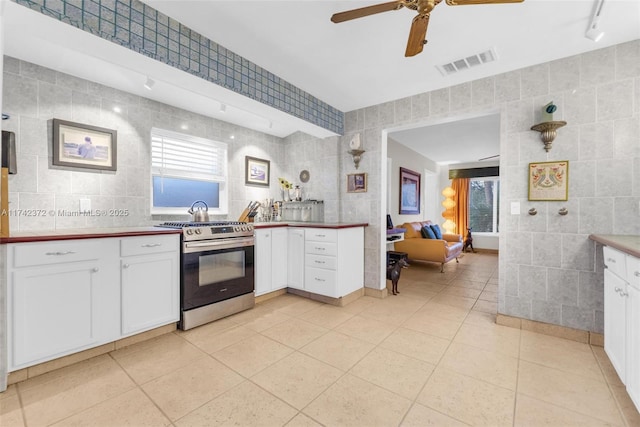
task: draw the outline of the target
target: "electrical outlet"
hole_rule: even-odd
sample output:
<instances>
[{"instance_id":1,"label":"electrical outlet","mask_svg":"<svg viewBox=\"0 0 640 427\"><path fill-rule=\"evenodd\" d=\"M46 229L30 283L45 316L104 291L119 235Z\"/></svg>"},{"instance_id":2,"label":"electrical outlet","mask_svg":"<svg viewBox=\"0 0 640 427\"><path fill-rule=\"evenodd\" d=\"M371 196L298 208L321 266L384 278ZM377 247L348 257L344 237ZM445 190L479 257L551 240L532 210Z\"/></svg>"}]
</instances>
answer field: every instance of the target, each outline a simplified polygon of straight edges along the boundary
<instances>
[{"instance_id":1,"label":"electrical outlet","mask_svg":"<svg viewBox=\"0 0 640 427\"><path fill-rule=\"evenodd\" d=\"M511 215L519 215L520 213L520 203L518 202L511 202Z\"/></svg>"}]
</instances>

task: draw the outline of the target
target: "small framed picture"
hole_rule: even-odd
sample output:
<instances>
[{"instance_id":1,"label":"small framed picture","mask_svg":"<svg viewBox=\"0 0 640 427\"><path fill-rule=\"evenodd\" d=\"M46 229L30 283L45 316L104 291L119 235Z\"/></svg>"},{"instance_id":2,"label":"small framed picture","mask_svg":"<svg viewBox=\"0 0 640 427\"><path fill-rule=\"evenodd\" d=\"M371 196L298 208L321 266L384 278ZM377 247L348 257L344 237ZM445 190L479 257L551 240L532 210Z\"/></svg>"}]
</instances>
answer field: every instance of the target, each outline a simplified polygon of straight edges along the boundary
<instances>
[{"instance_id":1,"label":"small framed picture","mask_svg":"<svg viewBox=\"0 0 640 427\"><path fill-rule=\"evenodd\" d=\"M367 192L367 173L356 173L352 174L347 174L347 193L362 192Z\"/></svg>"},{"instance_id":2,"label":"small framed picture","mask_svg":"<svg viewBox=\"0 0 640 427\"><path fill-rule=\"evenodd\" d=\"M249 156L245 156L245 185L262 186L268 187L270 184L270 161Z\"/></svg>"},{"instance_id":3,"label":"small framed picture","mask_svg":"<svg viewBox=\"0 0 640 427\"><path fill-rule=\"evenodd\" d=\"M114 130L57 119L53 119L53 154L52 165L101 170L116 171L117 165L117 132Z\"/></svg>"},{"instance_id":4,"label":"small framed picture","mask_svg":"<svg viewBox=\"0 0 640 427\"><path fill-rule=\"evenodd\" d=\"M528 200L533 201L564 201L568 200L568 177L569 161L556 161L554 162L545 162L529 163L528 190Z\"/></svg>"},{"instance_id":5,"label":"small framed picture","mask_svg":"<svg viewBox=\"0 0 640 427\"><path fill-rule=\"evenodd\" d=\"M418 173L408 169L400 167L400 186L399 191L400 197L399 210L399 214L420 214L420 196L421 194L420 189L421 175Z\"/></svg>"}]
</instances>

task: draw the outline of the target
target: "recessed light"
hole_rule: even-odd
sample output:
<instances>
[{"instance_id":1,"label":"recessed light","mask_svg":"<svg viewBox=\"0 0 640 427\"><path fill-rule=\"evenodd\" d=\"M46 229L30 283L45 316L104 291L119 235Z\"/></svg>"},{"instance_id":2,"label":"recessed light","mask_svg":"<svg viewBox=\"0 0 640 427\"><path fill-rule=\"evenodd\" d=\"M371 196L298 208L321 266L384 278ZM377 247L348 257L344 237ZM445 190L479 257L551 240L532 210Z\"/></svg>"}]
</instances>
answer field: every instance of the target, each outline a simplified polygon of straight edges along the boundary
<instances>
[{"instance_id":1,"label":"recessed light","mask_svg":"<svg viewBox=\"0 0 640 427\"><path fill-rule=\"evenodd\" d=\"M235 136L234 135L230 135L230 139L233 139L231 140L235 139Z\"/></svg>"}]
</instances>

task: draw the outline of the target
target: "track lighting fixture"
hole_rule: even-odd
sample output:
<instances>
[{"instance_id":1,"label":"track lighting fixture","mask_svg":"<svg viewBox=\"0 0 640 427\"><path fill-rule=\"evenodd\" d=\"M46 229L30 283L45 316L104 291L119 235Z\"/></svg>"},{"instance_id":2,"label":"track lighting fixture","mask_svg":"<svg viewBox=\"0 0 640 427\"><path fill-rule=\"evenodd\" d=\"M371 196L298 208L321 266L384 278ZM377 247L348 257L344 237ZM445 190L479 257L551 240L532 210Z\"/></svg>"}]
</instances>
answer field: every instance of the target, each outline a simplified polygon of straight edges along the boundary
<instances>
[{"instance_id":1,"label":"track lighting fixture","mask_svg":"<svg viewBox=\"0 0 640 427\"><path fill-rule=\"evenodd\" d=\"M152 90L153 86L154 86L155 82L154 80L147 76L146 83L145 81L144 87L148 90Z\"/></svg>"}]
</instances>

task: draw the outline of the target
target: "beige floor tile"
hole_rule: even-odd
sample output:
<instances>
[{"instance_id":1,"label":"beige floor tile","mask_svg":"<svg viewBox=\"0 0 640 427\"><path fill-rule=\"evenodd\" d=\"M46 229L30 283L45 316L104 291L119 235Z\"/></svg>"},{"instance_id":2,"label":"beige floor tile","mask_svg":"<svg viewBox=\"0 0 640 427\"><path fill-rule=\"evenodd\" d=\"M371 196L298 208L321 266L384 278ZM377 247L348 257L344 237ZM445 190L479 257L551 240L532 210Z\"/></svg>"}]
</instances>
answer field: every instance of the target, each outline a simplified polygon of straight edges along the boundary
<instances>
[{"instance_id":1,"label":"beige floor tile","mask_svg":"<svg viewBox=\"0 0 640 427\"><path fill-rule=\"evenodd\" d=\"M590 345L542 334L522 330L521 337L520 359L532 362L546 366L581 375L600 381L605 381L603 374L593 353Z\"/></svg>"},{"instance_id":2,"label":"beige floor tile","mask_svg":"<svg viewBox=\"0 0 640 427\"><path fill-rule=\"evenodd\" d=\"M440 294L447 295L451 295L463 297L468 298L477 299L480 295L483 292L477 289L461 287L457 286L447 286Z\"/></svg>"},{"instance_id":3,"label":"beige floor tile","mask_svg":"<svg viewBox=\"0 0 640 427\"><path fill-rule=\"evenodd\" d=\"M322 427L322 425L313 420L306 415L302 413L298 413L291 421L286 424L286 427Z\"/></svg>"},{"instance_id":4,"label":"beige floor tile","mask_svg":"<svg viewBox=\"0 0 640 427\"><path fill-rule=\"evenodd\" d=\"M344 309L343 310L354 314L358 314L368 308L383 301L379 298L368 296L363 296L341 308Z\"/></svg>"},{"instance_id":5,"label":"beige floor tile","mask_svg":"<svg viewBox=\"0 0 640 427\"><path fill-rule=\"evenodd\" d=\"M629 396L624 385L611 385L610 388L622 413L622 416L625 420L627 426L640 426L640 413Z\"/></svg>"},{"instance_id":6,"label":"beige floor tile","mask_svg":"<svg viewBox=\"0 0 640 427\"><path fill-rule=\"evenodd\" d=\"M22 413L20 402L14 386L3 393L0 393L0 426L14 427L21 427L25 425ZM13 389L13 391L9 390Z\"/></svg>"},{"instance_id":7,"label":"beige floor tile","mask_svg":"<svg viewBox=\"0 0 640 427\"><path fill-rule=\"evenodd\" d=\"M477 300L472 309L474 311L486 312L487 313L496 314L497 312L497 302L481 300Z\"/></svg>"},{"instance_id":8,"label":"beige floor tile","mask_svg":"<svg viewBox=\"0 0 640 427\"><path fill-rule=\"evenodd\" d=\"M231 346L225 348L213 354L215 358L247 378L252 376L291 353L294 350L283 344L261 335L255 335Z\"/></svg>"},{"instance_id":9,"label":"beige floor tile","mask_svg":"<svg viewBox=\"0 0 640 427\"><path fill-rule=\"evenodd\" d=\"M518 359L501 353L485 350L465 344L456 343L452 343L447 350L438 366L508 389L515 390L516 388L518 368Z\"/></svg>"},{"instance_id":10,"label":"beige floor tile","mask_svg":"<svg viewBox=\"0 0 640 427\"><path fill-rule=\"evenodd\" d=\"M172 421L181 417L239 384L244 380L241 376L211 357L207 355L182 368L149 382L141 387Z\"/></svg>"},{"instance_id":11,"label":"beige floor tile","mask_svg":"<svg viewBox=\"0 0 640 427\"><path fill-rule=\"evenodd\" d=\"M465 319L469 312L469 310L467 309L456 307L449 305L438 303L432 300L420 308L419 312L425 312L437 317L442 318L446 320L450 320L454 321L461 322Z\"/></svg>"},{"instance_id":12,"label":"beige floor tile","mask_svg":"<svg viewBox=\"0 0 640 427\"><path fill-rule=\"evenodd\" d=\"M208 427L220 425L253 426L278 426L286 424L297 414L297 410L250 382L246 381L190 413L176 422L176 426L197 426Z\"/></svg>"},{"instance_id":13,"label":"beige floor tile","mask_svg":"<svg viewBox=\"0 0 640 427\"><path fill-rule=\"evenodd\" d=\"M451 280L450 286L456 287L460 287L464 288L473 289L481 291L485 288L485 283L481 281L467 280L457 278L452 281Z\"/></svg>"},{"instance_id":14,"label":"beige floor tile","mask_svg":"<svg viewBox=\"0 0 640 427\"><path fill-rule=\"evenodd\" d=\"M342 376L343 372L336 368L301 353L295 352L282 359L253 377L252 381L297 409L302 409L317 397Z\"/></svg>"},{"instance_id":15,"label":"beige floor tile","mask_svg":"<svg viewBox=\"0 0 640 427\"><path fill-rule=\"evenodd\" d=\"M346 371L356 364L360 360L375 347L373 344L342 334L331 331L300 349L299 351L324 362L341 370Z\"/></svg>"},{"instance_id":16,"label":"beige floor tile","mask_svg":"<svg viewBox=\"0 0 640 427\"><path fill-rule=\"evenodd\" d=\"M18 395L17 388L18 387L14 384L10 384L4 392L0 392L0 401L4 400L2 399L13 397Z\"/></svg>"},{"instance_id":17,"label":"beige floor tile","mask_svg":"<svg viewBox=\"0 0 640 427\"><path fill-rule=\"evenodd\" d=\"M433 371L435 365L386 349L380 348L376 348L353 367L349 372L351 374L412 400L415 398Z\"/></svg>"},{"instance_id":18,"label":"beige floor tile","mask_svg":"<svg viewBox=\"0 0 640 427\"><path fill-rule=\"evenodd\" d=\"M101 426L105 427L122 426L126 425L140 427L148 426L150 427L171 425L171 423L139 388L135 389L110 399L79 413L54 424L55 427L70 427Z\"/></svg>"},{"instance_id":19,"label":"beige floor tile","mask_svg":"<svg viewBox=\"0 0 640 427\"><path fill-rule=\"evenodd\" d=\"M419 285L407 286L402 286L400 283L398 286L398 291L402 296L407 297L418 300L422 300L425 302L430 300L437 295L439 291L429 290ZM389 286L388 289L391 294L391 286Z\"/></svg>"},{"instance_id":20,"label":"beige floor tile","mask_svg":"<svg viewBox=\"0 0 640 427\"><path fill-rule=\"evenodd\" d=\"M476 299L472 298L461 297L457 296L440 293L430 301L441 304L448 305L468 310L472 308L476 301Z\"/></svg>"},{"instance_id":21,"label":"beige floor tile","mask_svg":"<svg viewBox=\"0 0 640 427\"><path fill-rule=\"evenodd\" d=\"M57 376L49 381L43 382L39 377L33 378L39 382L37 386L30 384L30 379L18 385L18 391L21 398L27 425L33 426L46 425L56 422L82 411L92 406L135 388L135 384L113 359L106 355L97 357L99 363L84 364L82 369L77 369L76 364L64 369L65 375Z\"/></svg>"},{"instance_id":22,"label":"beige floor tile","mask_svg":"<svg viewBox=\"0 0 640 427\"><path fill-rule=\"evenodd\" d=\"M323 393L302 411L306 414L324 425L341 426L383 426L398 425L411 405L411 401L351 375L347 374Z\"/></svg>"},{"instance_id":23,"label":"beige floor tile","mask_svg":"<svg viewBox=\"0 0 640 427\"><path fill-rule=\"evenodd\" d=\"M200 332L197 328L193 330L193 334L185 335L185 338L194 345L203 351L210 354L248 338L257 334L256 330L241 325L237 325L214 334L209 334L207 330Z\"/></svg>"},{"instance_id":24,"label":"beige floor tile","mask_svg":"<svg viewBox=\"0 0 640 427\"><path fill-rule=\"evenodd\" d=\"M276 311L280 313L294 317L299 316L309 311L324 305L323 303L305 298L301 298L297 301L277 309Z\"/></svg>"},{"instance_id":25,"label":"beige floor tile","mask_svg":"<svg viewBox=\"0 0 640 427\"><path fill-rule=\"evenodd\" d=\"M614 368L603 347L595 346L591 346L591 349L596 359L605 379L610 385L615 386L623 386L623 384Z\"/></svg>"},{"instance_id":26,"label":"beige floor tile","mask_svg":"<svg viewBox=\"0 0 640 427\"><path fill-rule=\"evenodd\" d=\"M269 311L254 319L242 325L257 332L263 331L271 327L281 323L291 321L293 318L290 316L277 312Z\"/></svg>"},{"instance_id":27,"label":"beige floor tile","mask_svg":"<svg viewBox=\"0 0 640 427\"><path fill-rule=\"evenodd\" d=\"M496 302L498 301L498 293L496 292L487 291L485 290L480 294L478 298L481 300Z\"/></svg>"},{"instance_id":28,"label":"beige floor tile","mask_svg":"<svg viewBox=\"0 0 640 427\"><path fill-rule=\"evenodd\" d=\"M201 341L206 337L216 335L228 329L236 327L241 324L234 320L236 315L233 316L227 317L186 331L178 330L174 333L177 335L192 342L197 342ZM239 314L250 312L252 310L248 310L246 311Z\"/></svg>"},{"instance_id":29,"label":"beige floor tile","mask_svg":"<svg viewBox=\"0 0 640 427\"><path fill-rule=\"evenodd\" d=\"M428 311L420 310L406 320L402 325L402 327L442 338L450 340L454 337L463 322L443 319L431 314Z\"/></svg>"},{"instance_id":30,"label":"beige floor tile","mask_svg":"<svg viewBox=\"0 0 640 427\"><path fill-rule=\"evenodd\" d=\"M374 305L360 313L361 316L377 320L387 324L400 325L413 313L425 304L425 300L415 300L411 298L400 295L386 297L383 303Z\"/></svg>"},{"instance_id":31,"label":"beige floor tile","mask_svg":"<svg viewBox=\"0 0 640 427\"><path fill-rule=\"evenodd\" d=\"M535 399L525 395L518 394L516 400L515 426L522 427L556 427L560 426L565 427L601 427L610 426L611 424L588 416Z\"/></svg>"},{"instance_id":32,"label":"beige floor tile","mask_svg":"<svg viewBox=\"0 0 640 427\"><path fill-rule=\"evenodd\" d=\"M323 305L298 316L298 318L309 322L328 329L332 329L350 319L354 314L346 312L339 307L328 305Z\"/></svg>"},{"instance_id":33,"label":"beige floor tile","mask_svg":"<svg viewBox=\"0 0 640 427\"><path fill-rule=\"evenodd\" d=\"M465 319L464 323L472 324L480 326L494 326L496 323L496 313L489 313L471 310Z\"/></svg>"},{"instance_id":34,"label":"beige floor tile","mask_svg":"<svg viewBox=\"0 0 640 427\"><path fill-rule=\"evenodd\" d=\"M422 281L417 281L413 283L411 287L423 292L428 292L437 294L447 287L447 285L440 283L435 283L427 282L420 280Z\"/></svg>"},{"instance_id":35,"label":"beige floor tile","mask_svg":"<svg viewBox=\"0 0 640 427\"><path fill-rule=\"evenodd\" d=\"M379 344L397 328L397 325L388 324L356 315L354 316L335 328L335 331L374 344Z\"/></svg>"},{"instance_id":36,"label":"beige floor tile","mask_svg":"<svg viewBox=\"0 0 640 427\"><path fill-rule=\"evenodd\" d=\"M407 427L464 427L469 425L453 418L419 404L415 403L406 416L400 426Z\"/></svg>"},{"instance_id":37,"label":"beige floor tile","mask_svg":"<svg viewBox=\"0 0 640 427\"><path fill-rule=\"evenodd\" d=\"M607 385L603 382L595 380L579 375L551 368L526 361L521 359L519 367L518 392L552 404L621 426L623 422L615 402Z\"/></svg>"},{"instance_id":38,"label":"beige floor tile","mask_svg":"<svg viewBox=\"0 0 640 427\"><path fill-rule=\"evenodd\" d=\"M412 357L419 359L432 364L437 364L451 341L405 328L399 328L379 345L382 347Z\"/></svg>"},{"instance_id":39,"label":"beige floor tile","mask_svg":"<svg viewBox=\"0 0 640 427\"><path fill-rule=\"evenodd\" d=\"M438 367L428 381L425 387L418 397L417 402L471 425L498 427L499 426L512 426L515 392L448 370Z\"/></svg>"},{"instance_id":40,"label":"beige floor tile","mask_svg":"<svg viewBox=\"0 0 640 427\"><path fill-rule=\"evenodd\" d=\"M489 283L485 286L484 291L485 291L497 293L499 292L498 290L498 286L497 282L496 284Z\"/></svg>"},{"instance_id":41,"label":"beige floor tile","mask_svg":"<svg viewBox=\"0 0 640 427\"><path fill-rule=\"evenodd\" d=\"M476 324L464 323L453 340L453 342L466 344L487 350L506 354L515 357L519 357L520 347L520 338L521 330L495 324L482 326Z\"/></svg>"},{"instance_id":42,"label":"beige floor tile","mask_svg":"<svg viewBox=\"0 0 640 427\"><path fill-rule=\"evenodd\" d=\"M290 347L297 349L307 344L328 332L328 329L316 325L299 319L296 319L290 322L284 322L270 328L262 332L262 335L266 336Z\"/></svg>"},{"instance_id":43,"label":"beige floor tile","mask_svg":"<svg viewBox=\"0 0 640 427\"><path fill-rule=\"evenodd\" d=\"M165 334L165 335L109 353L138 384L142 384L187 365L199 358L203 357L205 353L186 340L175 334Z\"/></svg>"}]
</instances>

